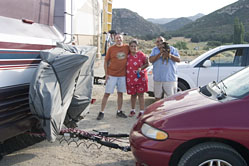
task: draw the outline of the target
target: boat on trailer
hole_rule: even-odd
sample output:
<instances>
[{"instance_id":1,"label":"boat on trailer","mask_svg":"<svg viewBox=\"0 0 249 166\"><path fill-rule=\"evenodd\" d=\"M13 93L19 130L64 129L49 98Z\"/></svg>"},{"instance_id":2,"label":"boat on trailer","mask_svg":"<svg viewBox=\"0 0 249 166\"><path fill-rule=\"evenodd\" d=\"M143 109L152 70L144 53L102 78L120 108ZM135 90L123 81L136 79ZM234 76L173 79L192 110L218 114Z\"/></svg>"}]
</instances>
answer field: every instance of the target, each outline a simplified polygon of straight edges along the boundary
<instances>
[{"instance_id":1,"label":"boat on trailer","mask_svg":"<svg viewBox=\"0 0 249 166\"><path fill-rule=\"evenodd\" d=\"M56 47L57 42L80 45L90 45L98 47L99 51L100 43L101 27L100 18L101 13L100 2L97 0L25 0L1 0L0 3L0 64L0 142L1 142L37 127L38 121L37 117L31 114L29 106L29 85L33 75L41 61L40 55L40 51Z\"/></svg>"}]
</instances>

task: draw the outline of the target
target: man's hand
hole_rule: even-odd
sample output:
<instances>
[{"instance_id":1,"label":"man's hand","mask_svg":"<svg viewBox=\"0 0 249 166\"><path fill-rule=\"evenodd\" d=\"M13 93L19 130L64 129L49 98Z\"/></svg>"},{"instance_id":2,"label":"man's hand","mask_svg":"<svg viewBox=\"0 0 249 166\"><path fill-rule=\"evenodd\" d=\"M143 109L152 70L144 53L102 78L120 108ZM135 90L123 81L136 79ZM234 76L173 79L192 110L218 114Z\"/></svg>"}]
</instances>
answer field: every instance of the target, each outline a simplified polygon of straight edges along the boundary
<instances>
[{"instance_id":1,"label":"man's hand","mask_svg":"<svg viewBox=\"0 0 249 166\"><path fill-rule=\"evenodd\" d=\"M103 84L106 84L109 77L109 75L105 75L105 83Z\"/></svg>"},{"instance_id":2,"label":"man's hand","mask_svg":"<svg viewBox=\"0 0 249 166\"><path fill-rule=\"evenodd\" d=\"M168 52L164 53L166 54L167 59L171 58L171 54Z\"/></svg>"},{"instance_id":3,"label":"man's hand","mask_svg":"<svg viewBox=\"0 0 249 166\"><path fill-rule=\"evenodd\" d=\"M160 53L154 56L150 56L149 58L149 62L152 63L153 63L159 59L161 57L163 57L164 52L159 51L161 52Z\"/></svg>"}]
</instances>

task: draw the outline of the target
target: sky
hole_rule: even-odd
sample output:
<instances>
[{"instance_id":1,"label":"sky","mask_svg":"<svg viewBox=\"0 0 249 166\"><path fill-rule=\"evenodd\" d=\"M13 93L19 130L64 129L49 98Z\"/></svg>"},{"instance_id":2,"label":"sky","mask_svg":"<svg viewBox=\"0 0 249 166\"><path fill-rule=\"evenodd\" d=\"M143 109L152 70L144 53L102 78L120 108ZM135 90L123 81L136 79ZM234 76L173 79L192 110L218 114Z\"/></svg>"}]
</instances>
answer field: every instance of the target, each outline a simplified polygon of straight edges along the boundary
<instances>
[{"instance_id":1,"label":"sky","mask_svg":"<svg viewBox=\"0 0 249 166\"><path fill-rule=\"evenodd\" d=\"M193 16L199 13L205 14L206 15L215 11L219 9L235 2L239 0L170 0L172 1L166 0L112 0L112 8L125 8L137 13L141 16L146 19L149 18L173 18L186 17Z\"/></svg>"}]
</instances>

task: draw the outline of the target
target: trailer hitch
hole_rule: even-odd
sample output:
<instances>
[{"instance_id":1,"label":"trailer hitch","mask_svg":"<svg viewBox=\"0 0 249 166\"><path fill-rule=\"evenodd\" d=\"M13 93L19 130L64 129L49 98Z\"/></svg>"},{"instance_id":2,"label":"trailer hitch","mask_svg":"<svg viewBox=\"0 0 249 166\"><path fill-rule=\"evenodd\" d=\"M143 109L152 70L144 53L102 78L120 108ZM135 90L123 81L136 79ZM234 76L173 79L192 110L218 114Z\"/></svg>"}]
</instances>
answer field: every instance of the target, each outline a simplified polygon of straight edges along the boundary
<instances>
[{"instance_id":1,"label":"trailer hitch","mask_svg":"<svg viewBox=\"0 0 249 166\"><path fill-rule=\"evenodd\" d=\"M118 142L127 144L130 143L121 139L122 138L127 138L130 136L127 134L111 134L106 131L102 131L92 130L96 133L91 133L81 130L77 129L73 129L69 128L71 129L66 129L61 131L59 135L62 137L59 140L61 144L64 141L68 143L68 145L72 143L74 143L78 146L80 146L80 144L82 144L81 140L89 140L94 142L85 147L89 148L95 143L99 144L102 146L98 146L95 144L98 148L99 149L103 146L109 147L110 148L119 149L126 152L131 151L130 146L121 146L118 144L113 142Z\"/></svg>"},{"instance_id":2,"label":"trailer hitch","mask_svg":"<svg viewBox=\"0 0 249 166\"><path fill-rule=\"evenodd\" d=\"M127 152L131 151L131 149L129 145L129 141L126 139L130 136L127 134L110 134L109 132L105 131L101 131L93 130L94 133L87 132L79 129L72 128L68 128L60 131L58 139L60 143L66 142L69 145L74 143L77 147L78 147L83 144L88 149L94 145L98 149L99 149L103 146L115 149L118 149L122 151ZM43 137L45 137L45 133L41 133L37 134L33 133L29 133L29 134L38 136ZM89 141L91 142L86 142Z\"/></svg>"}]
</instances>

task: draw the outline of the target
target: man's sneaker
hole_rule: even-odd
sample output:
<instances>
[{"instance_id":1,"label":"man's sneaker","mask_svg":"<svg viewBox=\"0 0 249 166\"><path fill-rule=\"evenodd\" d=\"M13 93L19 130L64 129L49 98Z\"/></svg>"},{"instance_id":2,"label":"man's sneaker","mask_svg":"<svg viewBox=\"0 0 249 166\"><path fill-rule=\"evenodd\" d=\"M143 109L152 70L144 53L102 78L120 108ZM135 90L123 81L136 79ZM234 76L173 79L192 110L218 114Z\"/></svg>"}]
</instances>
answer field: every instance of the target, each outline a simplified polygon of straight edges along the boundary
<instances>
[{"instance_id":1,"label":"man's sneaker","mask_svg":"<svg viewBox=\"0 0 249 166\"><path fill-rule=\"evenodd\" d=\"M103 112L99 112L98 117L97 115L97 120L100 120L104 118L104 113Z\"/></svg>"},{"instance_id":2,"label":"man's sneaker","mask_svg":"<svg viewBox=\"0 0 249 166\"><path fill-rule=\"evenodd\" d=\"M133 110L131 111L130 112L129 117L131 117L135 116L136 112Z\"/></svg>"},{"instance_id":3,"label":"man's sneaker","mask_svg":"<svg viewBox=\"0 0 249 166\"><path fill-rule=\"evenodd\" d=\"M124 111L118 111L116 115L117 117L126 118L128 117L122 112Z\"/></svg>"}]
</instances>

